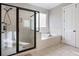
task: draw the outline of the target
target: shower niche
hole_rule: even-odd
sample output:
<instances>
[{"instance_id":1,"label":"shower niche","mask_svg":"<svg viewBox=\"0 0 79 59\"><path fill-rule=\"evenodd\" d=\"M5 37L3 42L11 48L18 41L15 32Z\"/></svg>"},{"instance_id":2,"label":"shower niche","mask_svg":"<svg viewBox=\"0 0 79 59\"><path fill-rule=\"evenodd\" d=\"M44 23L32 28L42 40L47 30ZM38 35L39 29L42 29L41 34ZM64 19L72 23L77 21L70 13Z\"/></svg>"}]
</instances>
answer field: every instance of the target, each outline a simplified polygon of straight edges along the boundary
<instances>
[{"instance_id":1,"label":"shower niche","mask_svg":"<svg viewBox=\"0 0 79 59\"><path fill-rule=\"evenodd\" d=\"M0 23L1 21L0 26L1 31L0 32L1 36L0 37L1 37L0 42L0 55L3 56L12 55L25 51L32 49L36 47L36 13L37 11L27 9L15 6L4 4L1 3L0 6Z\"/></svg>"}]
</instances>

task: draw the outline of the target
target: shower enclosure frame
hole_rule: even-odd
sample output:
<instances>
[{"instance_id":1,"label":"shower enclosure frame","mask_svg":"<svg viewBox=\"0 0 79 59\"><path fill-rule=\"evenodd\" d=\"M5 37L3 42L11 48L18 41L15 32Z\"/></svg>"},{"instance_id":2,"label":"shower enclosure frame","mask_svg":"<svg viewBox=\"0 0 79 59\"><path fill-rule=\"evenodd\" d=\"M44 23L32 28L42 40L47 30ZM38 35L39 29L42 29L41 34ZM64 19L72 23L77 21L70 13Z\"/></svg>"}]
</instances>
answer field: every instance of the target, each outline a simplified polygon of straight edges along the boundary
<instances>
[{"instance_id":1,"label":"shower enclosure frame","mask_svg":"<svg viewBox=\"0 0 79 59\"><path fill-rule=\"evenodd\" d=\"M13 7L16 8L16 53L9 55L9 56L13 55L26 51L36 48L36 12L40 13L38 12L40 11L37 11L33 10L20 7L7 4L1 3L0 4L0 57L1 55L1 51L2 53L1 48L2 44L1 43L1 19L2 21L1 14L2 14L1 10L2 6L1 8L2 5ZM19 51L19 10L22 10L34 12L34 47L31 47L31 48Z\"/></svg>"}]
</instances>

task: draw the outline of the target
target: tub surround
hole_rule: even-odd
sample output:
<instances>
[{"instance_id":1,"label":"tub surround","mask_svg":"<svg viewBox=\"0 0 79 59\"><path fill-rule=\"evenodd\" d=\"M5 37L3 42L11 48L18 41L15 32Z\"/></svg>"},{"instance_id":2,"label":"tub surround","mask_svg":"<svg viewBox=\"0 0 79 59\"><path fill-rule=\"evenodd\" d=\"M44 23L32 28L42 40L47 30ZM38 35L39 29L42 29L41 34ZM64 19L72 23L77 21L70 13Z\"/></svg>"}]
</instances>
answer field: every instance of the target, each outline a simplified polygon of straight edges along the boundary
<instances>
[{"instance_id":1,"label":"tub surround","mask_svg":"<svg viewBox=\"0 0 79 59\"><path fill-rule=\"evenodd\" d=\"M47 37L49 36L45 37L47 38L41 37L41 33L39 32L37 32L37 42L36 40L37 44L36 48L37 50L41 49L51 46L61 43L61 36L55 36Z\"/></svg>"}]
</instances>

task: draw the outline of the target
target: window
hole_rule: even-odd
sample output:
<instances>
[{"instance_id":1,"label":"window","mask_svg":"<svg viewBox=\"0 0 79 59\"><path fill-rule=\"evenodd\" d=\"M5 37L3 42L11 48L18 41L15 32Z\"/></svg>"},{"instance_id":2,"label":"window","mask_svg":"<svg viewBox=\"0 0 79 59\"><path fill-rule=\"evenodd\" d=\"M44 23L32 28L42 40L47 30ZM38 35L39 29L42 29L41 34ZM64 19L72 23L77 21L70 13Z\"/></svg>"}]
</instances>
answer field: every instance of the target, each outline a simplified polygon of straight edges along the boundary
<instances>
[{"instance_id":1,"label":"window","mask_svg":"<svg viewBox=\"0 0 79 59\"><path fill-rule=\"evenodd\" d=\"M30 28L30 20L23 20L23 26L27 28Z\"/></svg>"},{"instance_id":2,"label":"window","mask_svg":"<svg viewBox=\"0 0 79 59\"><path fill-rule=\"evenodd\" d=\"M37 13L36 16L36 30L39 31L39 25L40 21L39 23L40 18L39 17L39 13Z\"/></svg>"},{"instance_id":3,"label":"window","mask_svg":"<svg viewBox=\"0 0 79 59\"><path fill-rule=\"evenodd\" d=\"M46 24L47 18L47 14L45 13L40 13L40 32L43 33L47 33L47 22Z\"/></svg>"},{"instance_id":4,"label":"window","mask_svg":"<svg viewBox=\"0 0 79 59\"><path fill-rule=\"evenodd\" d=\"M46 19L47 15L44 13L40 13L40 27L46 27Z\"/></svg>"},{"instance_id":5,"label":"window","mask_svg":"<svg viewBox=\"0 0 79 59\"><path fill-rule=\"evenodd\" d=\"M43 13L36 13L36 31L40 31L39 30L41 31L41 29L46 28L46 20L47 14ZM34 24L33 20L34 21L33 15L31 18L31 23L32 31L34 29L34 25L32 24Z\"/></svg>"},{"instance_id":6,"label":"window","mask_svg":"<svg viewBox=\"0 0 79 59\"><path fill-rule=\"evenodd\" d=\"M36 31L39 31L39 22L40 24L39 20L40 22L39 14L40 13L36 13ZM31 18L31 29L34 30L34 24L33 26L34 22L34 14Z\"/></svg>"}]
</instances>

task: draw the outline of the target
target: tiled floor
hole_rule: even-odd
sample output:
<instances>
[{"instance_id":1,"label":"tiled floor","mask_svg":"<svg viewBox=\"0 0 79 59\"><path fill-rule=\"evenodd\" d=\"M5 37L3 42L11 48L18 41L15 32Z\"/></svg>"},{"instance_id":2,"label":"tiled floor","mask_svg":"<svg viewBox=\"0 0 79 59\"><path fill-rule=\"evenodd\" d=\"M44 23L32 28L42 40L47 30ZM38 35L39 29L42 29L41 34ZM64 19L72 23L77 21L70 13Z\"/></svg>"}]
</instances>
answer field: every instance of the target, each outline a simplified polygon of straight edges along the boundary
<instances>
[{"instance_id":1,"label":"tiled floor","mask_svg":"<svg viewBox=\"0 0 79 59\"><path fill-rule=\"evenodd\" d=\"M22 56L79 56L79 48L76 48L69 45L64 44L60 44L58 45L57 45L45 48L46 49L38 50L34 50L28 53L27 52L27 51L17 55Z\"/></svg>"},{"instance_id":2,"label":"tiled floor","mask_svg":"<svg viewBox=\"0 0 79 59\"><path fill-rule=\"evenodd\" d=\"M54 46L50 47L37 51L35 51L29 54L32 54L32 56L79 56L79 49L65 44L61 44Z\"/></svg>"}]
</instances>

